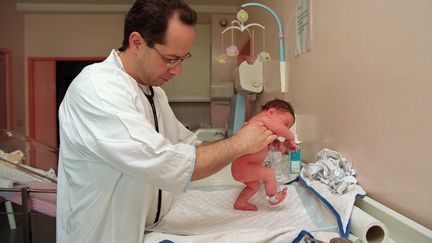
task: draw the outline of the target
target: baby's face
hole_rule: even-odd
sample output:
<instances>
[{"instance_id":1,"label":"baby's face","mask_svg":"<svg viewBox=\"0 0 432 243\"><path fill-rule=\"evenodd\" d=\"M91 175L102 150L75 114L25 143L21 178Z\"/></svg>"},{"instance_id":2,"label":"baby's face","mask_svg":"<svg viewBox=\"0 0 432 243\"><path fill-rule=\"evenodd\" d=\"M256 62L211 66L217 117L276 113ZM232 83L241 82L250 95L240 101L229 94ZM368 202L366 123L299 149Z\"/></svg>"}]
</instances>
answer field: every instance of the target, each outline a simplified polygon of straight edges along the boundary
<instances>
[{"instance_id":1,"label":"baby's face","mask_svg":"<svg viewBox=\"0 0 432 243\"><path fill-rule=\"evenodd\" d=\"M290 112L282 111L276 111L274 114L272 119L274 119L283 124L288 128L290 128L294 123L294 118L291 114Z\"/></svg>"}]
</instances>

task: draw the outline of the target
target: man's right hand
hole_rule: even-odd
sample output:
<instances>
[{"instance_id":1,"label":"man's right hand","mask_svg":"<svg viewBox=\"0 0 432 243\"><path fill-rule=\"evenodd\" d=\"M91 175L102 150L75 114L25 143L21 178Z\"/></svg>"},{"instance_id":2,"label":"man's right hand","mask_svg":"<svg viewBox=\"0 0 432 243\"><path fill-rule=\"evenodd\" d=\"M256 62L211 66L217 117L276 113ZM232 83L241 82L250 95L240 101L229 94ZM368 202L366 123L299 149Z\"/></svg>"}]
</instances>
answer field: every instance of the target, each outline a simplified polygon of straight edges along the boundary
<instances>
[{"instance_id":1,"label":"man's right hand","mask_svg":"<svg viewBox=\"0 0 432 243\"><path fill-rule=\"evenodd\" d=\"M263 122L254 122L246 125L230 138L218 141L214 143L201 145L197 146L196 153L196 162L192 178L192 180L200 179L212 175L240 156L258 152L262 150L277 138L278 136L264 126Z\"/></svg>"},{"instance_id":2,"label":"man's right hand","mask_svg":"<svg viewBox=\"0 0 432 243\"><path fill-rule=\"evenodd\" d=\"M235 145L233 146L238 146L242 148L242 155L247 154L255 153L260 151L274 141L278 136L264 126L264 122L259 121L258 122L250 123L245 126L238 131L233 137L235 140Z\"/></svg>"}]
</instances>

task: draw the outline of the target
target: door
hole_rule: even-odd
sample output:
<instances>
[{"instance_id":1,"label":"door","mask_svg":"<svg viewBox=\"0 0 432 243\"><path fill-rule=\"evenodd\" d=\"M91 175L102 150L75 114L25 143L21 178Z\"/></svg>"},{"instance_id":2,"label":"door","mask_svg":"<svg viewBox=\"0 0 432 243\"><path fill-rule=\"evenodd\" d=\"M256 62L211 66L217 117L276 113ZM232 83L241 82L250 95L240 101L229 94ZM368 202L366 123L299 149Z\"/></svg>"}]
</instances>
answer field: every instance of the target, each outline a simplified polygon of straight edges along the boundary
<instances>
[{"instance_id":1,"label":"door","mask_svg":"<svg viewBox=\"0 0 432 243\"><path fill-rule=\"evenodd\" d=\"M56 106L55 102L56 98L56 85L55 60L43 60L32 60L29 64L29 114L29 128L30 136L37 140L50 145L56 147L57 143L56 130Z\"/></svg>"}]
</instances>

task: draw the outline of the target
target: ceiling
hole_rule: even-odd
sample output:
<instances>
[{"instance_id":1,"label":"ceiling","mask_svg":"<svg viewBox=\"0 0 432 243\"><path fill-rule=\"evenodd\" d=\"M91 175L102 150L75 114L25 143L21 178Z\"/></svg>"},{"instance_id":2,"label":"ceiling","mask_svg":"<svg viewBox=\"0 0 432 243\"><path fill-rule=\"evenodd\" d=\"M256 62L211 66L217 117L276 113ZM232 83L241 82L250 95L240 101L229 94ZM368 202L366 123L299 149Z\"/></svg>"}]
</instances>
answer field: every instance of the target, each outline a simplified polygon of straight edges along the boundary
<instances>
[{"instance_id":1,"label":"ceiling","mask_svg":"<svg viewBox=\"0 0 432 243\"><path fill-rule=\"evenodd\" d=\"M135 1L133 0L102 0L104 1L98 0L16 0L17 3L34 4L99 4L103 5L110 4L125 4L130 5ZM186 2L191 5L196 5L217 6L237 6L238 2L237 0L183 0Z\"/></svg>"},{"instance_id":2,"label":"ceiling","mask_svg":"<svg viewBox=\"0 0 432 243\"><path fill-rule=\"evenodd\" d=\"M80 13L125 13L130 7L135 0L55 0L16 0L17 6L17 10L29 13L63 13L67 12ZM198 23L210 23L211 19L211 14L236 13L239 0L183 0L186 2L194 9L198 12Z\"/></svg>"}]
</instances>

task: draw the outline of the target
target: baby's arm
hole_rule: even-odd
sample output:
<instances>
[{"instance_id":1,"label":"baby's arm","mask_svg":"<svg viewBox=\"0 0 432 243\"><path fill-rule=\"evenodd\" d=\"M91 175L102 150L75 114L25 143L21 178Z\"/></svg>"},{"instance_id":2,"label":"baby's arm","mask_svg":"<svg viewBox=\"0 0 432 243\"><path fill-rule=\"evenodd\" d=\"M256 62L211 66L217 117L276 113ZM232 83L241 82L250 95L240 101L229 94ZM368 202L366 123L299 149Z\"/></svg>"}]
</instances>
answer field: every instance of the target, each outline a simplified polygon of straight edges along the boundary
<instances>
[{"instance_id":1,"label":"baby's arm","mask_svg":"<svg viewBox=\"0 0 432 243\"><path fill-rule=\"evenodd\" d=\"M294 136L288 128L283 124L274 120L273 120L266 116L264 116L259 118L256 120L262 121L266 127L276 134L285 138L284 144L289 147L290 151L296 151L297 149Z\"/></svg>"},{"instance_id":2,"label":"baby's arm","mask_svg":"<svg viewBox=\"0 0 432 243\"><path fill-rule=\"evenodd\" d=\"M286 139L284 142L284 146L285 144L289 149L290 152L294 152L297 151L298 148L294 138L290 139Z\"/></svg>"},{"instance_id":3,"label":"baby's arm","mask_svg":"<svg viewBox=\"0 0 432 243\"><path fill-rule=\"evenodd\" d=\"M266 116L261 116L263 117L259 117L256 121L261 121L263 122L265 127L266 127L274 133L287 139L294 139L294 137L290 130L283 124L272 119Z\"/></svg>"}]
</instances>

